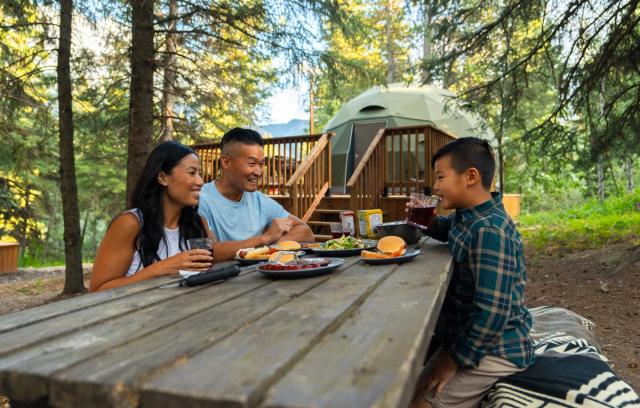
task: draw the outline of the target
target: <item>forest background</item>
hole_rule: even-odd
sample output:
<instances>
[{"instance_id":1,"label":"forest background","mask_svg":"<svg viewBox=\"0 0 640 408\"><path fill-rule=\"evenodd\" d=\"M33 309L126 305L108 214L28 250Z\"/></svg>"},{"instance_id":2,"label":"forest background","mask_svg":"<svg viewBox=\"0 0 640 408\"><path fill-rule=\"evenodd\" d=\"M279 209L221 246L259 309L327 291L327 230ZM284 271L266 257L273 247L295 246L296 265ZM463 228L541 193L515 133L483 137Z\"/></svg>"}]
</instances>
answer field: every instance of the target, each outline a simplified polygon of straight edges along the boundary
<instances>
[{"instance_id":1,"label":"forest background","mask_svg":"<svg viewBox=\"0 0 640 408\"><path fill-rule=\"evenodd\" d=\"M637 240L640 228L637 157L640 150L640 12L635 1L452 0L248 0L240 2L207 0L81 1L8 0L0 5L0 238L21 243L20 266L67 264L65 292L82 291L82 260L90 262L111 219L126 207L127 197L150 149L160 141L172 139L188 144L219 139L228 128L268 122L266 99L283 87L310 87L305 105L313 107L313 129L320 130L345 102L372 86L398 82L432 84L454 91L471 111L481 114L496 135L496 150L501 164L497 187L504 192L523 194L522 232L532 246L595 247L621 240Z\"/></svg>"}]
</instances>

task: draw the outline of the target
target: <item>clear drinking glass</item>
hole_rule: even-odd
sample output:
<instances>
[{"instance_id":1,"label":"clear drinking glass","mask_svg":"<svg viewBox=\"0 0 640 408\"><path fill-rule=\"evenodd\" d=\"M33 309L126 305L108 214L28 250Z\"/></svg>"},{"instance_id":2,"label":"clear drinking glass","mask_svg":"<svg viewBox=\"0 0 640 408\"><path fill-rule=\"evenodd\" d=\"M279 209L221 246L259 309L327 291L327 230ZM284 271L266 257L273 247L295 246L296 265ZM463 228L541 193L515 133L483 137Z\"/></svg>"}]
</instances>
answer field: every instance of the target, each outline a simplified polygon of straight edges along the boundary
<instances>
[{"instance_id":1,"label":"clear drinking glass","mask_svg":"<svg viewBox=\"0 0 640 408\"><path fill-rule=\"evenodd\" d=\"M213 249L212 245L213 243L211 239L209 238L194 238L187 240L187 243L188 249L204 249L209 251L212 257L213 255Z\"/></svg>"}]
</instances>

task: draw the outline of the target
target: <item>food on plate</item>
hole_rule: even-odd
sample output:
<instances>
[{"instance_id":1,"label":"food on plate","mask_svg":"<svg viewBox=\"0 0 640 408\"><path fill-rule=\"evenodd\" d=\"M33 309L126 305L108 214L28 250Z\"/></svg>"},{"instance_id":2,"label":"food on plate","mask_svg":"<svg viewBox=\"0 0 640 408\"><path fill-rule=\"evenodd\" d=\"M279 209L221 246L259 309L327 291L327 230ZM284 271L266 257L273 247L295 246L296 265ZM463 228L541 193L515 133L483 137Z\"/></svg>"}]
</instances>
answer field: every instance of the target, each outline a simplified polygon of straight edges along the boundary
<instances>
[{"instance_id":1,"label":"food on plate","mask_svg":"<svg viewBox=\"0 0 640 408\"><path fill-rule=\"evenodd\" d=\"M284 264L290 262L295 261L298 259L297 254L296 252L284 251L279 251L272 253L268 258L270 262L276 262Z\"/></svg>"},{"instance_id":2,"label":"food on plate","mask_svg":"<svg viewBox=\"0 0 640 408\"><path fill-rule=\"evenodd\" d=\"M328 250L336 250L354 249L365 248L365 243L360 239L349 236L343 236L340 238L329 240L322 244L321 248Z\"/></svg>"},{"instance_id":3,"label":"food on plate","mask_svg":"<svg viewBox=\"0 0 640 408\"><path fill-rule=\"evenodd\" d=\"M251 248L244 248L237 251L236 256L239 258L250 260L268 260L270 255L277 250L264 246L265 247Z\"/></svg>"},{"instance_id":4,"label":"food on plate","mask_svg":"<svg viewBox=\"0 0 640 408\"><path fill-rule=\"evenodd\" d=\"M329 259L321 258L314 258L310 259L303 259L295 261L290 262L285 264L278 262L270 262L259 266L260 270L277 271L293 271L318 268L329 265L330 261Z\"/></svg>"},{"instance_id":5,"label":"food on plate","mask_svg":"<svg viewBox=\"0 0 640 408\"><path fill-rule=\"evenodd\" d=\"M407 246L404 239L398 236L392 236L387 236L380 239L377 244L377 248L379 252L390 255L394 257L405 255Z\"/></svg>"},{"instance_id":6,"label":"food on plate","mask_svg":"<svg viewBox=\"0 0 640 408\"><path fill-rule=\"evenodd\" d=\"M322 244L320 243L303 243L302 246L303 249L317 248L321 248L322 246Z\"/></svg>"},{"instance_id":7,"label":"food on plate","mask_svg":"<svg viewBox=\"0 0 640 408\"><path fill-rule=\"evenodd\" d=\"M376 252L363 250L361 253L361 258L374 259L383 259L392 258L404 255L406 252L406 242L401 237L395 236L387 236L380 239L377 245Z\"/></svg>"},{"instance_id":8,"label":"food on plate","mask_svg":"<svg viewBox=\"0 0 640 408\"><path fill-rule=\"evenodd\" d=\"M391 255L378 252L364 250L360 253L361 258L373 259L384 259L393 257Z\"/></svg>"},{"instance_id":9,"label":"food on plate","mask_svg":"<svg viewBox=\"0 0 640 408\"><path fill-rule=\"evenodd\" d=\"M291 240L287 241L282 241L275 244L271 247L279 251L297 251L301 249L302 248L301 244L296 241L292 241Z\"/></svg>"}]
</instances>

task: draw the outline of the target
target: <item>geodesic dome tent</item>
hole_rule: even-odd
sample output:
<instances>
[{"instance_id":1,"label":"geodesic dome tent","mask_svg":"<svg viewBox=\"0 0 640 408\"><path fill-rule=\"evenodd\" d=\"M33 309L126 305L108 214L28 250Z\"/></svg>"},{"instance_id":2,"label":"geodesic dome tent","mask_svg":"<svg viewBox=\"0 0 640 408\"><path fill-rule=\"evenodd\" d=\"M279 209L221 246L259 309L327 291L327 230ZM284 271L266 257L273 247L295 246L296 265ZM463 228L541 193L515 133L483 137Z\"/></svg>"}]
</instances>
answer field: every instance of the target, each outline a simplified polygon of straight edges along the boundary
<instances>
[{"instance_id":1,"label":"geodesic dome tent","mask_svg":"<svg viewBox=\"0 0 640 408\"><path fill-rule=\"evenodd\" d=\"M407 85L403 83L396 83L385 87L375 86L347 102L330 121L323 132L335 132L332 142L332 184L334 192L344 191L344 186L364 153L380 128L387 128L407 126L431 125L455 137L475 136L488 140L493 146L495 137L493 133L479 116L464 110L461 103L451 91L432 86ZM417 161L424 161L420 152L424 143L422 139L418 152L414 152Z\"/></svg>"}]
</instances>

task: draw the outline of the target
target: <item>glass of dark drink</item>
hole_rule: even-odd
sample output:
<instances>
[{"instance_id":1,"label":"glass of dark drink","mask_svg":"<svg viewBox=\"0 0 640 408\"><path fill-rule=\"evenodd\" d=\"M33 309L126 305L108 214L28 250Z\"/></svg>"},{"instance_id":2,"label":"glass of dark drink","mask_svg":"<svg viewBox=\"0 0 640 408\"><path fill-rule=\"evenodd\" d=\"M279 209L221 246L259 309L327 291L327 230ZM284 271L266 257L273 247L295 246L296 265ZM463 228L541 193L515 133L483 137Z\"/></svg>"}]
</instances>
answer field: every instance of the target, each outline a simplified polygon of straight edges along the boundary
<instances>
[{"instance_id":1,"label":"glass of dark drink","mask_svg":"<svg viewBox=\"0 0 640 408\"><path fill-rule=\"evenodd\" d=\"M428 229L431 225L434 213L439 200L438 196L430 196L419 193L412 193L410 199L407 214L407 222L423 229Z\"/></svg>"},{"instance_id":2,"label":"glass of dark drink","mask_svg":"<svg viewBox=\"0 0 640 408\"><path fill-rule=\"evenodd\" d=\"M213 256L213 252L212 241L210 238L194 238L187 240L187 243L188 249L204 249L209 251L211 255L212 256Z\"/></svg>"},{"instance_id":3,"label":"glass of dark drink","mask_svg":"<svg viewBox=\"0 0 640 408\"><path fill-rule=\"evenodd\" d=\"M349 236L351 232L343 227L342 223L339 223L335 222L337 223L331 223L330 226L332 238L336 239L341 237L344 236Z\"/></svg>"}]
</instances>

